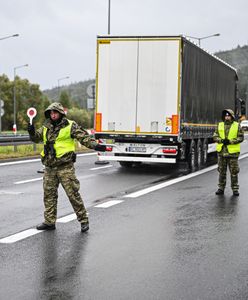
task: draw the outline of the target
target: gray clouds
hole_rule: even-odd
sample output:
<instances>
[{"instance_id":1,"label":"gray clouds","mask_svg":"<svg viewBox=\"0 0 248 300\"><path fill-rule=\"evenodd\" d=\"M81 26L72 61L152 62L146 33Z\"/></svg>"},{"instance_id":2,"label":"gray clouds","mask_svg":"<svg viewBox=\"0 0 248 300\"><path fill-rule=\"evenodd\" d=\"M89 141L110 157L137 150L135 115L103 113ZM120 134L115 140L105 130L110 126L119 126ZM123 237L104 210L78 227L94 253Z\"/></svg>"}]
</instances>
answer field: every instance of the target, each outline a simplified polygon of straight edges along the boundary
<instances>
[{"instance_id":1,"label":"gray clouds","mask_svg":"<svg viewBox=\"0 0 248 300\"><path fill-rule=\"evenodd\" d=\"M0 74L5 73L13 80L13 67L28 63L28 68L18 70L18 75L40 85L42 89L56 87L58 78L69 75L70 79L62 82L65 84L95 77L96 59L96 35L107 34L108 0L9 0L1 4L0 17L0 37L18 33L20 37L0 41ZM203 2L198 0L179 1L153 0L111 0L111 35L174 35L183 34L198 37L207 36L219 32L222 36L207 39L202 41L202 46L212 52L232 49L239 45L247 44L246 21L248 4L246 0L229 1L225 0Z\"/></svg>"}]
</instances>

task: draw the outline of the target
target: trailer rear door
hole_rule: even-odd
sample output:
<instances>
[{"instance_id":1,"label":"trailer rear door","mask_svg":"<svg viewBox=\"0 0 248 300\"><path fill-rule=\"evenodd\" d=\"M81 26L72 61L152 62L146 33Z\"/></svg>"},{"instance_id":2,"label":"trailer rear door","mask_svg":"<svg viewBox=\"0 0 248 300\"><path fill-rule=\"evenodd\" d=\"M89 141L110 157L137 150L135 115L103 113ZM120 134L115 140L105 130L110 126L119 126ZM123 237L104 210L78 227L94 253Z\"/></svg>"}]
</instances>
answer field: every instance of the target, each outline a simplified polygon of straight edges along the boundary
<instances>
[{"instance_id":1,"label":"trailer rear door","mask_svg":"<svg viewBox=\"0 0 248 300\"><path fill-rule=\"evenodd\" d=\"M98 125L97 131L105 132L151 134L168 134L177 133L178 127L178 119L180 67L180 38L169 39L165 38L161 39L142 39L134 38L126 39L114 38L104 39L98 38L97 85L96 93L97 97L96 113Z\"/></svg>"},{"instance_id":2,"label":"trailer rear door","mask_svg":"<svg viewBox=\"0 0 248 300\"><path fill-rule=\"evenodd\" d=\"M138 78L137 125L137 129L141 132L149 132L166 134L177 133L178 123L179 83L179 58L180 40L161 39L159 40L144 40L139 42L138 63Z\"/></svg>"},{"instance_id":3,"label":"trailer rear door","mask_svg":"<svg viewBox=\"0 0 248 300\"><path fill-rule=\"evenodd\" d=\"M101 115L101 131L106 132L135 132L135 117L136 113L135 108L136 104L137 60L137 41L105 41L100 40L98 43L98 54L97 87L96 91L97 95L96 108L97 113Z\"/></svg>"}]
</instances>

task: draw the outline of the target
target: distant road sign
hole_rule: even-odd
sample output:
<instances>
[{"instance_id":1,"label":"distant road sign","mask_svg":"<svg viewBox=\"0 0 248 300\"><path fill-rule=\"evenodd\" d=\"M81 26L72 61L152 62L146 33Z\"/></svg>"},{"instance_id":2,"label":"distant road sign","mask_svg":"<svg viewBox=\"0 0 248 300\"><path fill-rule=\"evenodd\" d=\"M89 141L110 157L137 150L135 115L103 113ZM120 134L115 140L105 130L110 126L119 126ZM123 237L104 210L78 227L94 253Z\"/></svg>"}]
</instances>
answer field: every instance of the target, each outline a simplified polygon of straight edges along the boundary
<instances>
[{"instance_id":1,"label":"distant road sign","mask_svg":"<svg viewBox=\"0 0 248 300\"><path fill-rule=\"evenodd\" d=\"M92 98L88 98L87 101L87 109L94 109L94 99Z\"/></svg>"},{"instance_id":2,"label":"distant road sign","mask_svg":"<svg viewBox=\"0 0 248 300\"><path fill-rule=\"evenodd\" d=\"M86 91L88 96L91 98L95 98L95 84L93 83L88 86Z\"/></svg>"},{"instance_id":3,"label":"distant road sign","mask_svg":"<svg viewBox=\"0 0 248 300\"><path fill-rule=\"evenodd\" d=\"M0 99L0 108L1 116L5 115L4 114L4 107L3 109L4 105L4 101Z\"/></svg>"}]
</instances>

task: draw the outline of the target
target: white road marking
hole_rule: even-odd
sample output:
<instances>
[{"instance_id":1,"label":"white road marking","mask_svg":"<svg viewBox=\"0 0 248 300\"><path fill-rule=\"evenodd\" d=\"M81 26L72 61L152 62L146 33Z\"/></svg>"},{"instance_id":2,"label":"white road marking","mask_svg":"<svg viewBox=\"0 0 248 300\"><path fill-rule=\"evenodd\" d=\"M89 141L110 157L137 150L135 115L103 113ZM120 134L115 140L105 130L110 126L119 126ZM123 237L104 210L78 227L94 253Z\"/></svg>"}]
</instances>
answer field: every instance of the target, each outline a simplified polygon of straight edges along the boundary
<instances>
[{"instance_id":1,"label":"white road marking","mask_svg":"<svg viewBox=\"0 0 248 300\"><path fill-rule=\"evenodd\" d=\"M165 187L194 177L208 172L217 168L217 165L215 165L210 167L191 174L178 178L162 183L158 185L135 192L125 196L126 197L135 198L140 196ZM37 234L44 231L41 230L33 229L29 229L9 236L4 238L0 239L0 243L5 244L14 243L16 242ZM124 200L112 200L95 206L93 207L102 208L107 208L120 203L124 202ZM67 216L59 218L57 221L59 223L66 223L68 222L76 219L76 215L74 213ZM240 156L239 159L242 159L248 157L248 153L245 154ZM0 192L4 192L5 191L0 191Z\"/></svg>"},{"instance_id":2,"label":"white road marking","mask_svg":"<svg viewBox=\"0 0 248 300\"><path fill-rule=\"evenodd\" d=\"M94 152L90 153L85 153L77 154L78 157L86 156L90 156L95 155L96 157L97 153L98 152Z\"/></svg>"},{"instance_id":3,"label":"white road marking","mask_svg":"<svg viewBox=\"0 0 248 300\"><path fill-rule=\"evenodd\" d=\"M16 161L1 163L0 162L0 167L2 166L13 165L22 164L34 162L39 162L41 161L39 157L38 159L31 159ZM76 155L80 157L84 156L88 156L97 155L96 151L91 153L84 153L78 154Z\"/></svg>"},{"instance_id":4,"label":"white road marking","mask_svg":"<svg viewBox=\"0 0 248 300\"><path fill-rule=\"evenodd\" d=\"M40 159L29 159L27 160L16 161L10 162L0 163L0 166L4 166L11 165L21 164L33 162L40 162Z\"/></svg>"},{"instance_id":5,"label":"white road marking","mask_svg":"<svg viewBox=\"0 0 248 300\"><path fill-rule=\"evenodd\" d=\"M243 159L244 158L248 157L248 153L244 153L246 154L242 154L239 156L239 160Z\"/></svg>"},{"instance_id":6,"label":"white road marking","mask_svg":"<svg viewBox=\"0 0 248 300\"><path fill-rule=\"evenodd\" d=\"M7 244L16 242L22 240L26 238L37 234L41 232L43 232L42 231L35 229L30 229L23 231L9 236L4 238L0 239L0 243L2 243Z\"/></svg>"},{"instance_id":7,"label":"white road marking","mask_svg":"<svg viewBox=\"0 0 248 300\"><path fill-rule=\"evenodd\" d=\"M124 202L124 200L112 200L104 203L100 204L99 204L93 207L100 208L107 208L120 203Z\"/></svg>"},{"instance_id":8,"label":"white road marking","mask_svg":"<svg viewBox=\"0 0 248 300\"><path fill-rule=\"evenodd\" d=\"M43 179L43 177L41 177L39 178L31 179L22 181L14 182L14 184L18 184L16 185L21 184L32 182L39 181Z\"/></svg>"},{"instance_id":9,"label":"white road marking","mask_svg":"<svg viewBox=\"0 0 248 300\"><path fill-rule=\"evenodd\" d=\"M212 166L203 170L192 173L185 176L184 176L167 181L151 187L146 188L142 190L129 194L124 196L124 198L136 198L149 193L163 188L177 183L183 181L188 180L186 179L192 178L204 173L208 172L217 168L217 165L213 165L215 166Z\"/></svg>"},{"instance_id":10,"label":"white road marking","mask_svg":"<svg viewBox=\"0 0 248 300\"><path fill-rule=\"evenodd\" d=\"M68 215L60 218L58 219L57 220L58 223L65 223L69 222L73 220L76 220L77 219L76 214L73 213L73 214Z\"/></svg>"},{"instance_id":11,"label":"white road marking","mask_svg":"<svg viewBox=\"0 0 248 300\"><path fill-rule=\"evenodd\" d=\"M139 191L134 192L124 196L124 198L136 198L141 196L152 192L163 188L186 180L197 176L208 172L213 170L217 168L217 165L214 165L199 171L189 174L188 175L173 179L159 184ZM248 152L247 154L241 155L239 158L239 160L248 157Z\"/></svg>"},{"instance_id":12,"label":"white road marking","mask_svg":"<svg viewBox=\"0 0 248 300\"><path fill-rule=\"evenodd\" d=\"M89 169L92 170L92 171L106 168L110 168L114 166L112 165L106 165L108 166L97 167Z\"/></svg>"},{"instance_id":13,"label":"white road marking","mask_svg":"<svg viewBox=\"0 0 248 300\"><path fill-rule=\"evenodd\" d=\"M0 190L0 195L14 195L25 194L22 192L18 192L6 191Z\"/></svg>"}]
</instances>

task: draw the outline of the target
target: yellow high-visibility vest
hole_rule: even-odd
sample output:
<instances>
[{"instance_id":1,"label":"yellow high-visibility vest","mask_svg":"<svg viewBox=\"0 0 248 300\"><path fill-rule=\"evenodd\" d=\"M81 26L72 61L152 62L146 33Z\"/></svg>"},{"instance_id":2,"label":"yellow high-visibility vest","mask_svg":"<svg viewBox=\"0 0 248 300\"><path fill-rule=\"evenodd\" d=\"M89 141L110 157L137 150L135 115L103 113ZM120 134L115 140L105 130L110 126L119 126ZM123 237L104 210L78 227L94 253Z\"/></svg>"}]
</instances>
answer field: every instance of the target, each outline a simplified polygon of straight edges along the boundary
<instances>
[{"instance_id":1,"label":"yellow high-visibility vest","mask_svg":"<svg viewBox=\"0 0 248 300\"><path fill-rule=\"evenodd\" d=\"M73 121L69 120L68 119L69 123L67 127L61 128L57 137L54 144L54 148L56 152L56 158L60 158L61 157L65 154L69 152L74 152L75 150L75 144L74 139L71 138L71 129ZM47 127L44 127L43 134L43 141L45 145L47 141L46 133L47 135ZM41 152L41 156L45 157L44 150Z\"/></svg>"},{"instance_id":2,"label":"yellow high-visibility vest","mask_svg":"<svg viewBox=\"0 0 248 300\"><path fill-rule=\"evenodd\" d=\"M238 122L233 122L230 128L228 135L228 139L230 140L238 137L238 129L239 125ZM234 153L240 153L240 143L236 144L231 144L227 145L228 152L231 154ZM218 125L218 129L219 135L221 139L225 139L225 135L224 122L220 122ZM217 152L221 152L223 144L222 143L218 143L216 148Z\"/></svg>"}]
</instances>

